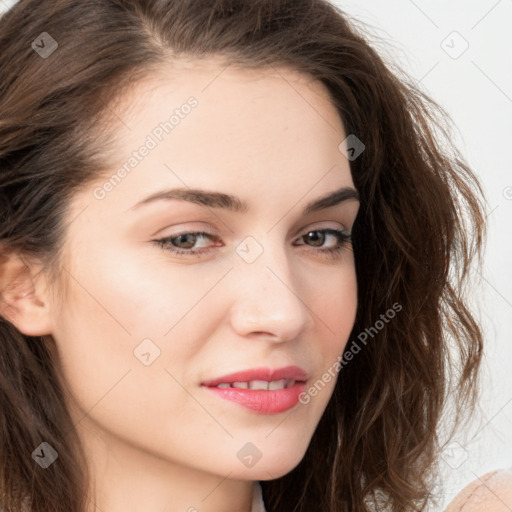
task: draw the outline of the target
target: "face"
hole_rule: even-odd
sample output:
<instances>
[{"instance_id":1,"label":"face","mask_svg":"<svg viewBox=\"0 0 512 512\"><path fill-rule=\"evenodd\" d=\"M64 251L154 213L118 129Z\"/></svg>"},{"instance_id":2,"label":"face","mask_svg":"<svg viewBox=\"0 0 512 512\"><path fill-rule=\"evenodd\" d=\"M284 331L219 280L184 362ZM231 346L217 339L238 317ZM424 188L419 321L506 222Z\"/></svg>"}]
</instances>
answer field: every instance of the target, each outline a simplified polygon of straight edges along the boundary
<instances>
[{"instance_id":1,"label":"face","mask_svg":"<svg viewBox=\"0 0 512 512\"><path fill-rule=\"evenodd\" d=\"M347 135L323 85L291 70L254 71L227 69L212 60L175 65L132 90L116 113L121 121L115 129L115 163L104 176L74 197L69 213L70 223L62 249L68 260L61 279L67 283L67 300L51 305L53 336L74 419L84 440L101 440L118 462L130 451L180 468L249 480L266 480L284 475L300 462L334 389L335 378L324 378L345 347L355 319L357 295L353 250L347 238L360 205L349 190L355 190L347 159L337 148ZM305 209L309 205L342 189L336 200ZM306 393L322 377L317 393ZM219 195L190 195L191 189Z\"/></svg>"}]
</instances>

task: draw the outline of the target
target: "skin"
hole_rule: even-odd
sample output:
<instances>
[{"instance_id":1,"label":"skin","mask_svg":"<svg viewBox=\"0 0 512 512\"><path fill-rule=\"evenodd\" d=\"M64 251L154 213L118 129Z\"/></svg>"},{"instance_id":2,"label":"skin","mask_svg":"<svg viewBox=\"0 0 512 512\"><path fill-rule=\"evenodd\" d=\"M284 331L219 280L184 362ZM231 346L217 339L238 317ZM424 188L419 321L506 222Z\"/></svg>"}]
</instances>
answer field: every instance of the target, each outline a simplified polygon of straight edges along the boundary
<instances>
[{"instance_id":1,"label":"skin","mask_svg":"<svg viewBox=\"0 0 512 512\"><path fill-rule=\"evenodd\" d=\"M116 108L115 163L105 175L110 177L172 111L193 95L199 103L103 200L95 198L94 189L105 183L105 176L74 196L67 214L70 222L63 244L66 265L59 283L50 285L32 275L33 288L26 297L13 296L11 320L25 333L51 335L69 398L69 407L85 448L94 484L90 494L90 511L250 512L254 481L275 479L289 472L301 461L334 388L334 378L309 403L278 414L260 414L218 397L200 386L202 381L252 367L298 365L309 373L308 386L320 379L343 351L355 320L357 292L354 258L350 242L333 258L321 251L339 243L329 234L316 246L303 237L311 230L333 228L350 232L358 211L357 199L305 216L301 212L308 202L345 186L353 187L348 159L337 148L347 135L323 85L287 68L261 71L226 68L214 60L180 62L135 86ZM159 190L183 186L235 194L249 204L248 212L233 212L177 200L159 201L133 209L134 205ZM193 248L209 250L198 256L174 255L151 240L199 230L211 233L215 238L198 238ZM234 251L247 236L253 236L264 252L250 264ZM133 353L147 337L160 348L160 355L147 367ZM260 460L248 469L236 454L249 441L263 454ZM66 300L58 300L55 289L67 289Z\"/></svg>"}]
</instances>

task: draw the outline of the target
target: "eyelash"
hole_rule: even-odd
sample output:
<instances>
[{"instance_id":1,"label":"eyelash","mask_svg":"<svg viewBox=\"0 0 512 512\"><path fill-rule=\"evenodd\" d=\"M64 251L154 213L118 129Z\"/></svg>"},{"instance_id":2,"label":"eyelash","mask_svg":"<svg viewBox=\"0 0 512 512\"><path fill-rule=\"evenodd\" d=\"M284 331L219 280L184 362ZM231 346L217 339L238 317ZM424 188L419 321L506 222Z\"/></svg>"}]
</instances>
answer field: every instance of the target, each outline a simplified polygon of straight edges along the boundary
<instances>
[{"instance_id":1,"label":"eyelash","mask_svg":"<svg viewBox=\"0 0 512 512\"><path fill-rule=\"evenodd\" d=\"M173 247L171 241L186 235L194 235L197 237L218 238L216 236L206 232L184 232L160 239L152 240L165 251L169 251L174 254L179 255L199 255L209 251L212 249L201 249L197 250L191 249L182 249ZM319 252L330 258L336 258L346 245L352 244L351 235L341 230L330 228L323 229L315 229L307 231L307 233L298 239L302 239L310 233L321 233L334 235L338 241L338 245L335 247L327 249L322 249L313 252Z\"/></svg>"}]
</instances>

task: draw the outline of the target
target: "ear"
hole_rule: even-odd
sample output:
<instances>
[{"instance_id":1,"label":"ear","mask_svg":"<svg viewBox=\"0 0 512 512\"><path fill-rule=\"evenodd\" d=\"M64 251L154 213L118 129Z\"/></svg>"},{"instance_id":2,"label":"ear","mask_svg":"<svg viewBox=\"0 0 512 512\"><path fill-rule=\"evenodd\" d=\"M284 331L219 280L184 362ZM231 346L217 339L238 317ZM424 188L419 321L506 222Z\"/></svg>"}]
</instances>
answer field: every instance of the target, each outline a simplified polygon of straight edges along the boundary
<instances>
[{"instance_id":1,"label":"ear","mask_svg":"<svg viewBox=\"0 0 512 512\"><path fill-rule=\"evenodd\" d=\"M10 322L23 334L30 336L43 336L51 333L50 315L46 284L41 272L42 264L30 263L20 255L12 252L5 254L0 251L0 315Z\"/></svg>"}]
</instances>

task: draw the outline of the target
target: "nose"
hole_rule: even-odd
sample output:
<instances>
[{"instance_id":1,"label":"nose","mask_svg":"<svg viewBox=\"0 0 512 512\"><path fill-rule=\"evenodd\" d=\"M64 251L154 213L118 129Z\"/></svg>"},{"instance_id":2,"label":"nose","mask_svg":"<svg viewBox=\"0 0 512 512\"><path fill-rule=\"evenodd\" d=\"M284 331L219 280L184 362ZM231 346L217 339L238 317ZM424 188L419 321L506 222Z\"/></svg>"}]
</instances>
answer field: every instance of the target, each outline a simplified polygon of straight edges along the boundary
<instances>
[{"instance_id":1,"label":"nose","mask_svg":"<svg viewBox=\"0 0 512 512\"><path fill-rule=\"evenodd\" d=\"M295 339L304 331L312 327L314 314L310 308L311 299L305 287L307 281L300 278L296 270L294 275L284 248L271 250L266 246L262 254L251 264L238 257L232 273L235 299L231 311L231 324L234 330L241 336L247 336L256 335L266 337L277 342L282 342Z\"/></svg>"}]
</instances>

